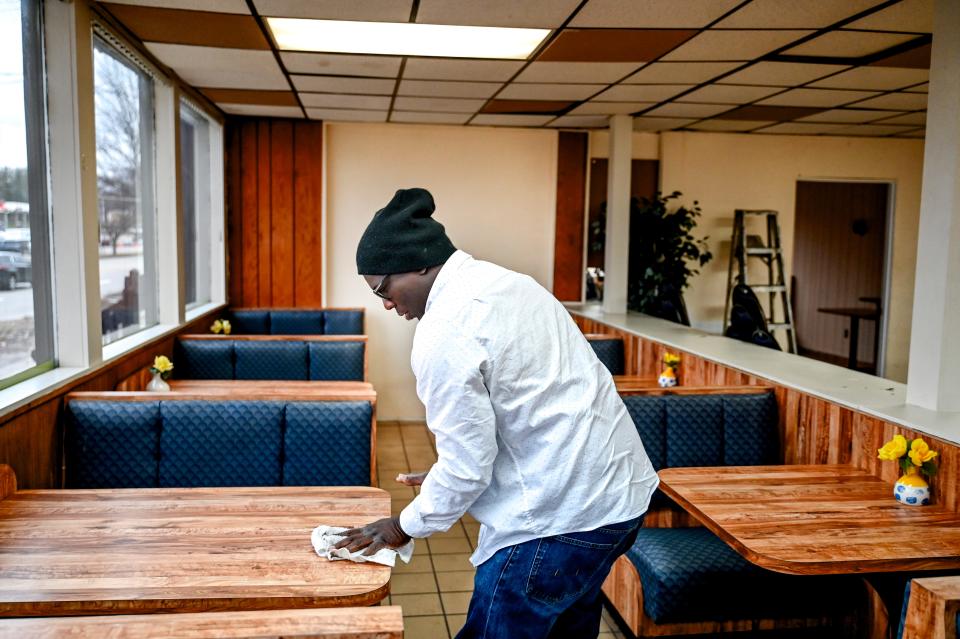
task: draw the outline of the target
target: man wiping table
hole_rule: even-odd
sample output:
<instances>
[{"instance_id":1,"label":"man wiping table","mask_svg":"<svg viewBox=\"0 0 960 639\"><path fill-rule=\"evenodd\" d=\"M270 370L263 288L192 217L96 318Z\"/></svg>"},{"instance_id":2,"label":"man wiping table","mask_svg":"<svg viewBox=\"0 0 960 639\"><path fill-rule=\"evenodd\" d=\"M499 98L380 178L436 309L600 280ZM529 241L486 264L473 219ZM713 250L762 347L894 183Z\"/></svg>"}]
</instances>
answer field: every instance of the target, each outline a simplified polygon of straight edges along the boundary
<instances>
[{"instance_id":1,"label":"man wiping table","mask_svg":"<svg viewBox=\"0 0 960 639\"><path fill-rule=\"evenodd\" d=\"M347 532L339 546L370 553L447 530L468 511L481 525L477 548L470 561L478 568L466 623L458 638L597 637L601 613L600 588L614 560L631 546L658 480L612 378L562 305L532 278L480 260L455 248L434 215L435 205L430 192L417 188L401 190L373 218L357 246L357 268L384 306L408 320L418 319L411 361L429 430L435 435L438 460L427 473L406 478L411 486L422 482L420 494L399 514Z\"/></svg>"}]
</instances>

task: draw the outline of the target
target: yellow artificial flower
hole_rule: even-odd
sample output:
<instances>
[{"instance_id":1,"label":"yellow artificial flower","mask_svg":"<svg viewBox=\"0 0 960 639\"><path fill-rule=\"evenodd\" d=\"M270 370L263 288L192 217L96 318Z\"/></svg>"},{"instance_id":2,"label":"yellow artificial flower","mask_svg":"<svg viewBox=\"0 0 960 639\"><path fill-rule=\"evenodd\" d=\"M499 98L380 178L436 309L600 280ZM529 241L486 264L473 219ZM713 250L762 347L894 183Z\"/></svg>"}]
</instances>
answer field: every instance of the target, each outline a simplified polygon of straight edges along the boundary
<instances>
[{"instance_id":1,"label":"yellow artificial flower","mask_svg":"<svg viewBox=\"0 0 960 639\"><path fill-rule=\"evenodd\" d=\"M907 442L905 436L897 434L893 439L884 444L882 448L878 449L878 458L882 460L892 461L900 458L907 452Z\"/></svg>"},{"instance_id":2,"label":"yellow artificial flower","mask_svg":"<svg viewBox=\"0 0 960 639\"><path fill-rule=\"evenodd\" d=\"M227 320L222 320L221 325L224 335L229 335L231 332L232 328L230 322Z\"/></svg>"},{"instance_id":3,"label":"yellow artificial flower","mask_svg":"<svg viewBox=\"0 0 960 639\"><path fill-rule=\"evenodd\" d=\"M211 332L218 334L223 330L223 325L222 321L218 319L213 323L210 327Z\"/></svg>"},{"instance_id":4,"label":"yellow artificial flower","mask_svg":"<svg viewBox=\"0 0 960 639\"><path fill-rule=\"evenodd\" d=\"M162 373L166 373L172 370L174 367L173 363L164 355L160 355L155 357L155 359L152 368L156 370L156 372Z\"/></svg>"},{"instance_id":5,"label":"yellow artificial flower","mask_svg":"<svg viewBox=\"0 0 960 639\"><path fill-rule=\"evenodd\" d=\"M930 449L927 443L920 438L913 439L909 453L909 456L914 465L919 467L936 457L938 453Z\"/></svg>"},{"instance_id":6,"label":"yellow artificial flower","mask_svg":"<svg viewBox=\"0 0 960 639\"><path fill-rule=\"evenodd\" d=\"M680 357L681 356L669 353L666 353L663 358L663 362L668 366L672 367L676 367L680 362Z\"/></svg>"}]
</instances>

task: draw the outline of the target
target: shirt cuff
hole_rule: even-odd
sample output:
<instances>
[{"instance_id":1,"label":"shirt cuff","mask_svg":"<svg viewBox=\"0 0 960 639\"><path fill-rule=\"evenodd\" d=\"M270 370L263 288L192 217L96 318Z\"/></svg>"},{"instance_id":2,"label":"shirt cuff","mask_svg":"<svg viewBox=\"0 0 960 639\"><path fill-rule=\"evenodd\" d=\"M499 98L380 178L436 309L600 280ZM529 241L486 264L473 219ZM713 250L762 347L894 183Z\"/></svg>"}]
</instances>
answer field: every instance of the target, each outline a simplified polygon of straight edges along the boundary
<instances>
[{"instance_id":1,"label":"shirt cuff","mask_svg":"<svg viewBox=\"0 0 960 639\"><path fill-rule=\"evenodd\" d=\"M399 522L402 529L409 536L415 538L424 538L435 532L424 525L424 523L416 505L416 499L403 509L399 516Z\"/></svg>"}]
</instances>

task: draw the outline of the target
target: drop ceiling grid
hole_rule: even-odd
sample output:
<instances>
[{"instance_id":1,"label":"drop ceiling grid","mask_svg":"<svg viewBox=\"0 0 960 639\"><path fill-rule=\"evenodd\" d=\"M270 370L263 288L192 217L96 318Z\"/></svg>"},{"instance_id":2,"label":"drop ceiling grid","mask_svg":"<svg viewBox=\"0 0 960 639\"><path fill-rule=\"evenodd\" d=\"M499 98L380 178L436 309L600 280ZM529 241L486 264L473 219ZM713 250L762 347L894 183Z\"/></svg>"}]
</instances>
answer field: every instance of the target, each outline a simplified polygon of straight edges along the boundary
<instances>
[{"instance_id":1,"label":"drop ceiling grid","mask_svg":"<svg viewBox=\"0 0 960 639\"><path fill-rule=\"evenodd\" d=\"M798 11L792 0L689 0L680 8L674 0L646 0L643 12L636 5L615 0L546 0L536 3L490 0L465 12L455 0L313 0L308 11L296 0L113 0L103 5L136 36L138 29L154 39L144 42L152 53L229 113L289 117L298 104L303 117L360 120L395 121L516 126L593 128L605 126L607 115L624 112L635 116L637 131L651 128L726 131L814 132L908 137L924 129L926 69L873 65L880 52L907 53L915 43L929 46L928 19L932 0L837 0L819 5L816 11ZM265 23L265 16L394 21L401 4L409 22L550 28L551 32L529 59L520 61L279 51ZM210 34L211 46L228 41L233 48L198 45L196 31L167 32L155 22L146 27L145 16L161 17L161 24L173 24L192 13L208 21L218 15L254 18L270 48L267 52L255 38ZM603 39L624 38L627 48L587 51L582 58L544 59L560 38L586 30ZM729 114L740 109L771 104L795 107L814 106L799 118L749 121ZM637 40L663 36L667 44L647 59L619 60ZM704 48L704 37L728 44ZM274 60L251 58L257 49ZM825 57L797 54L808 51Z\"/></svg>"}]
</instances>

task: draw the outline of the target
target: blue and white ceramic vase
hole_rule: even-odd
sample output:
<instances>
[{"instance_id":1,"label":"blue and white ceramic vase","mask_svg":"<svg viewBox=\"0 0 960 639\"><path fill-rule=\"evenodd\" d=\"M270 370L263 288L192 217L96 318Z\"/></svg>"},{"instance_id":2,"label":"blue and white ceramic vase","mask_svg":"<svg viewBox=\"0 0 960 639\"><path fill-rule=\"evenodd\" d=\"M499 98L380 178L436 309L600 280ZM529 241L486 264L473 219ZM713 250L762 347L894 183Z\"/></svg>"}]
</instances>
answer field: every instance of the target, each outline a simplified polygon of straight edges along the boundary
<instances>
[{"instance_id":1,"label":"blue and white ceramic vase","mask_svg":"<svg viewBox=\"0 0 960 639\"><path fill-rule=\"evenodd\" d=\"M904 504L913 506L926 505L930 503L930 490L928 484L919 473L916 467L910 467L905 474L898 479L894 486L894 496L897 501Z\"/></svg>"}]
</instances>

